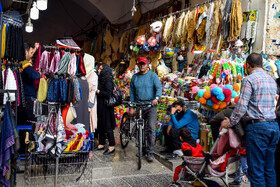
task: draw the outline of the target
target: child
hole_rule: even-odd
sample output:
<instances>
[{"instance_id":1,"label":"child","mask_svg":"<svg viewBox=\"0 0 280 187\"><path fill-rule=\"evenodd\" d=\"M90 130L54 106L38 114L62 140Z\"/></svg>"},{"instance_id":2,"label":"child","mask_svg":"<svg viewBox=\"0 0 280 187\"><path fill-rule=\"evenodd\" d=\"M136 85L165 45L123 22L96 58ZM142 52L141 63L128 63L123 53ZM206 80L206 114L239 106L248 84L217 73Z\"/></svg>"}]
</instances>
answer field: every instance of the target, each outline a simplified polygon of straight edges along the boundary
<instances>
[{"instance_id":1,"label":"child","mask_svg":"<svg viewBox=\"0 0 280 187\"><path fill-rule=\"evenodd\" d=\"M196 142L194 138L192 138L191 133L191 132L188 128L184 127L180 129L179 134L180 141L182 142L181 148L184 155L185 156L200 157L204 157L203 152L203 148L197 143ZM176 167L173 178L173 179L175 183L178 179L178 177L182 169L182 165L180 165Z\"/></svg>"}]
</instances>

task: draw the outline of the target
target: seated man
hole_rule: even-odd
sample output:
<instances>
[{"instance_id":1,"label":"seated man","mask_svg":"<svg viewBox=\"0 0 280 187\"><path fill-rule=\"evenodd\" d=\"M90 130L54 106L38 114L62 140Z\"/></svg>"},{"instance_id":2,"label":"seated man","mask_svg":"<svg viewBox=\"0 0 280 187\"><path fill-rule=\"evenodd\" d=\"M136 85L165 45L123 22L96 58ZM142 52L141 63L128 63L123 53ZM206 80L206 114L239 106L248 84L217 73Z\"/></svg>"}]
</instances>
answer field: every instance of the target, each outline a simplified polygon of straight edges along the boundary
<instances>
[{"instance_id":1,"label":"seated man","mask_svg":"<svg viewBox=\"0 0 280 187\"><path fill-rule=\"evenodd\" d=\"M173 107L171 109L171 119L167 126L163 126L163 132L165 136L167 149L165 152L172 152L181 148L181 143L179 139L179 131L182 127L186 127L191 130L191 135L195 141L198 137L199 129L199 122L197 117L195 113L185 107L185 103L181 100L179 100L173 103Z\"/></svg>"}]
</instances>

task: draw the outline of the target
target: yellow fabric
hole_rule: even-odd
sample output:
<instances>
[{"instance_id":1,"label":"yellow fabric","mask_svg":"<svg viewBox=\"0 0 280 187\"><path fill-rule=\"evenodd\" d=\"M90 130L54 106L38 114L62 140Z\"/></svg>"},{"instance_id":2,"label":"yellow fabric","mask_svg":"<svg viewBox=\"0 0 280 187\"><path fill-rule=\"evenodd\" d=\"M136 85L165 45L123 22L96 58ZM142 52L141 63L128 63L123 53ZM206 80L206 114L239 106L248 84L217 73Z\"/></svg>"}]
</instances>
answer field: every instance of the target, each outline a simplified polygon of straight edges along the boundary
<instances>
[{"instance_id":1,"label":"yellow fabric","mask_svg":"<svg viewBox=\"0 0 280 187\"><path fill-rule=\"evenodd\" d=\"M229 39L231 40L235 40L239 36L241 29L242 22L243 20L243 15L240 0L234 0L231 11L230 18L230 24Z\"/></svg>"},{"instance_id":2,"label":"yellow fabric","mask_svg":"<svg viewBox=\"0 0 280 187\"><path fill-rule=\"evenodd\" d=\"M194 9L191 14L189 25L188 30L188 34L187 41L190 43L192 43L194 39L195 27L196 29L197 21L197 9Z\"/></svg>"},{"instance_id":3,"label":"yellow fabric","mask_svg":"<svg viewBox=\"0 0 280 187\"><path fill-rule=\"evenodd\" d=\"M44 102L47 98L48 87L47 80L43 77L41 78L40 79L38 91L38 94L37 98L38 102Z\"/></svg>"},{"instance_id":4,"label":"yellow fabric","mask_svg":"<svg viewBox=\"0 0 280 187\"><path fill-rule=\"evenodd\" d=\"M4 58L6 45L6 24L3 25L2 36L2 46L1 51L2 49L1 54L1 58Z\"/></svg>"},{"instance_id":5,"label":"yellow fabric","mask_svg":"<svg viewBox=\"0 0 280 187\"><path fill-rule=\"evenodd\" d=\"M26 67L31 66L33 65L27 60L23 61L22 61L18 64L22 65L22 68L20 69L21 73Z\"/></svg>"}]
</instances>

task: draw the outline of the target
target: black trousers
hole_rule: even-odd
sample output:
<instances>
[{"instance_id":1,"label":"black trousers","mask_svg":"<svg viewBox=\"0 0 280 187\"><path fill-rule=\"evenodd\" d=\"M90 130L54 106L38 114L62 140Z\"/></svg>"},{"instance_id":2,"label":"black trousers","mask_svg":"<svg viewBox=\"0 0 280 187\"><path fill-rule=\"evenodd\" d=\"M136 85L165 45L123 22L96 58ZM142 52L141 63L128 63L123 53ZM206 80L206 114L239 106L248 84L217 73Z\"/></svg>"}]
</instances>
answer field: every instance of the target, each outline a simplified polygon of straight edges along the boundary
<instances>
[{"instance_id":1,"label":"black trousers","mask_svg":"<svg viewBox=\"0 0 280 187\"><path fill-rule=\"evenodd\" d=\"M167 134L168 125L167 125L163 127L163 132L165 139L165 144L167 147L168 151L172 151L176 150L181 149L181 145L179 137L179 129L177 129L173 127L171 128L170 132L170 136L168 135Z\"/></svg>"},{"instance_id":2,"label":"black trousers","mask_svg":"<svg viewBox=\"0 0 280 187\"><path fill-rule=\"evenodd\" d=\"M101 145L105 145L106 135L107 137L109 142L109 146L115 146L115 141L113 129L110 126L106 131L106 132L102 129L101 128L98 132L99 136L99 144Z\"/></svg>"}]
</instances>

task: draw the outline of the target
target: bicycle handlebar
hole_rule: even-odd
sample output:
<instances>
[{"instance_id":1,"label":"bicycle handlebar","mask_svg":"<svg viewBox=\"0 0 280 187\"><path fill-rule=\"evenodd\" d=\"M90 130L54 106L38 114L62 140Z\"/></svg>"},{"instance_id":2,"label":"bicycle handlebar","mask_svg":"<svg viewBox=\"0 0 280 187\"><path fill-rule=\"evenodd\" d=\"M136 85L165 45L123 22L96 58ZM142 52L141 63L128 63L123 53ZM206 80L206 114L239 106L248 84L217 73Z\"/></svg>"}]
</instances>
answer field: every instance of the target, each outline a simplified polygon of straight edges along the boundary
<instances>
[{"instance_id":1,"label":"bicycle handlebar","mask_svg":"<svg viewBox=\"0 0 280 187\"><path fill-rule=\"evenodd\" d=\"M148 106L149 107L153 106L152 102L144 103L138 103L127 101L123 101L123 104L126 105L138 107L143 107Z\"/></svg>"}]
</instances>

